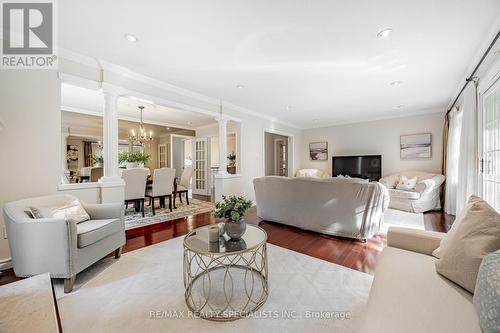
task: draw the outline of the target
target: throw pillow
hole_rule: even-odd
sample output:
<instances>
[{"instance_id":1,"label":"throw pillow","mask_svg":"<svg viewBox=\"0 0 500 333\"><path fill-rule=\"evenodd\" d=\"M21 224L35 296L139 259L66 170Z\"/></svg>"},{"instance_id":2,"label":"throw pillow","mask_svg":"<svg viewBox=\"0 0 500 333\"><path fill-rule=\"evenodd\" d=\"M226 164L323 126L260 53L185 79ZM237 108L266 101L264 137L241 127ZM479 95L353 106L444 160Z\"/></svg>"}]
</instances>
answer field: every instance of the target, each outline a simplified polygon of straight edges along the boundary
<instances>
[{"instance_id":1,"label":"throw pillow","mask_svg":"<svg viewBox=\"0 0 500 333\"><path fill-rule=\"evenodd\" d=\"M484 333L489 333L500 332L500 251L497 251L484 258L480 266L473 299L473 302L477 312L481 328Z\"/></svg>"},{"instance_id":2,"label":"throw pillow","mask_svg":"<svg viewBox=\"0 0 500 333\"><path fill-rule=\"evenodd\" d=\"M416 177L410 179L405 176L401 176L401 177L398 184L397 183L396 189L403 190L413 190L415 187L417 183L417 177Z\"/></svg>"},{"instance_id":3,"label":"throw pillow","mask_svg":"<svg viewBox=\"0 0 500 333\"><path fill-rule=\"evenodd\" d=\"M63 206L51 207L38 207L38 209L43 218L62 218L66 220L72 220L78 223L86 221L90 219L90 217L84 209L78 200L74 200L69 203Z\"/></svg>"},{"instance_id":4,"label":"throw pillow","mask_svg":"<svg viewBox=\"0 0 500 333\"><path fill-rule=\"evenodd\" d=\"M43 218L43 217L39 210L35 207L28 207L28 211L30 212L32 218L37 219Z\"/></svg>"},{"instance_id":5,"label":"throw pillow","mask_svg":"<svg viewBox=\"0 0 500 333\"><path fill-rule=\"evenodd\" d=\"M474 292L479 267L483 258L490 253L500 249L500 214L479 197L471 196L466 207L457 219L453 228L442 240L438 249L433 252L433 255L439 258L435 264L437 272L472 293Z\"/></svg>"}]
</instances>

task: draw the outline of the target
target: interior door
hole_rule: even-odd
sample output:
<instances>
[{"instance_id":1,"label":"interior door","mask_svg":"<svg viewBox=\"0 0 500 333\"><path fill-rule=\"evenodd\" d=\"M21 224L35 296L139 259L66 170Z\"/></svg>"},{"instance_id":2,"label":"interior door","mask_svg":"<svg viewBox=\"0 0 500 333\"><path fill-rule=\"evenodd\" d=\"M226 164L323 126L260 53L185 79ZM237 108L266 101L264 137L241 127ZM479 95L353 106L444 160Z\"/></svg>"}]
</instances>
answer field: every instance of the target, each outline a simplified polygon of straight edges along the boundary
<instances>
[{"instance_id":1,"label":"interior door","mask_svg":"<svg viewBox=\"0 0 500 333\"><path fill-rule=\"evenodd\" d=\"M481 178L480 185L483 199L485 200L496 209L500 211L500 80L497 80L482 96L482 104L480 118L480 150L482 155L481 162Z\"/></svg>"},{"instance_id":2,"label":"interior door","mask_svg":"<svg viewBox=\"0 0 500 333\"><path fill-rule=\"evenodd\" d=\"M158 147L158 167L160 168L167 167L167 145L165 144L159 144Z\"/></svg>"},{"instance_id":3,"label":"interior door","mask_svg":"<svg viewBox=\"0 0 500 333\"><path fill-rule=\"evenodd\" d=\"M209 193L209 183L208 179L209 175L208 168L208 138L198 138L194 140L193 151L194 161L193 194L208 195Z\"/></svg>"},{"instance_id":4,"label":"interior door","mask_svg":"<svg viewBox=\"0 0 500 333\"><path fill-rule=\"evenodd\" d=\"M276 167L277 175L279 176L283 176L287 177L288 175L288 146L286 141L284 140L277 140L276 143L275 147L276 151Z\"/></svg>"}]
</instances>

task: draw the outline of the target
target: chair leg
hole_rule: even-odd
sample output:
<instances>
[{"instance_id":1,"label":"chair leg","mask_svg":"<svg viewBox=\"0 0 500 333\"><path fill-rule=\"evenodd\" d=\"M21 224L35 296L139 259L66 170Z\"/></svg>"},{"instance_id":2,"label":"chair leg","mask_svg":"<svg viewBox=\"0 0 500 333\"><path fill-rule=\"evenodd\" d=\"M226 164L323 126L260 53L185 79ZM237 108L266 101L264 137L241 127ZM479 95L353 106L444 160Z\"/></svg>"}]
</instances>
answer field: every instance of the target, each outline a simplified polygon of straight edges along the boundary
<instances>
[{"instance_id":1,"label":"chair leg","mask_svg":"<svg viewBox=\"0 0 500 333\"><path fill-rule=\"evenodd\" d=\"M141 201L140 199L140 203L139 201L141 207L142 215L143 219L145 217L144 208L144 199L142 199Z\"/></svg>"},{"instance_id":2,"label":"chair leg","mask_svg":"<svg viewBox=\"0 0 500 333\"><path fill-rule=\"evenodd\" d=\"M169 200L169 206L170 212L174 211L172 209L172 196L170 195L168 196Z\"/></svg>"},{"instance_id":3,"label":"chair leg","mask_svg":"<svg viewBox=\"0 0 500 333\"><path fill-rule=\"evenodd\" d=\"M128 209L128 205L129 203L127 200L125 203L126 209Z\"/></svg>"},{"instance_id":4,"label":"chair leg","mask_svg":"<svg viewBox=\"0 0 500 333\"><path fill-rule=\"evenodd\" d=\"M114 251L115 259L117 259L121 257L122 251L122 247L120 247Z\"/></svg>"},{"instance_id":5,"label":"chair leg","mask_svg":"<svg viewBox=\"0 0 500 333\"><path fill-rule=\"evenodd\" d=\"M181 204L182 202L182 193L178 192L180 201Z\"/></svg>"},{"instance_id":6,"label":"chair leg","mask_svg":"<svg viewBox=\"0 0 500 333\"><path fill-rule=\"evenodd\" d=\"M75 284L76 275L74 275L69 278L64 279L64 293L69 293L73 290L74 282Z\"/></svg>"},{"instance_id":7,"label":"chair leg","mask_svg":"<svg viewBox=\"0 0 500 333\"><path fill-rule=\"evenodd\" d=\"M189 204L188 191L185 192L186 196L186 200L188 206Z\"/></svg>"},{"instance_id":8,"label":"chair leg","mask_svg":"<svg viewBox=\"0 0 500 333\"><path fill-rule=\"evenodd\" d=\"M152 197L151 196L152 202L152 211L154 217L155 215L155 204L154 199L156 198Z\"/></svg>"},{"instance_id":9,"label":"chair leg","mask_svg":"<svg viewBox=\"0 0 500 333\"><path fill-rule=\"evenodd\" d=\"M153 205L152 204L152 197L149 197L149 206Z\"/></svg>"}]
</instances>

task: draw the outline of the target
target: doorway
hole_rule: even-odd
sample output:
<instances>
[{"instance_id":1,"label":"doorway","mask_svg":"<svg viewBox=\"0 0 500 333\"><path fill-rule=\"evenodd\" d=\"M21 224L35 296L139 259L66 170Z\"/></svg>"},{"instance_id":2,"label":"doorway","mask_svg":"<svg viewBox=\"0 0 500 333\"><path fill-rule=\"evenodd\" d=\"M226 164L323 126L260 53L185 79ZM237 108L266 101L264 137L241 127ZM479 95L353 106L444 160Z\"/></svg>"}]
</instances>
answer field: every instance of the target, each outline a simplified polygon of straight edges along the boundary
<instances>
[{"instance_id":1,"label":"doorway","mask_svg":"<svg viewBox=\"0 0 500 333\"><path fill-rule=\"evenodd\" d=\"M290 164L289 152L290 150L290 142L291 138L288 136L280 134L268 132L264 132L265 156L265 176L282 176L287 177L289 176Z\"/></svg>"}]
</instances>

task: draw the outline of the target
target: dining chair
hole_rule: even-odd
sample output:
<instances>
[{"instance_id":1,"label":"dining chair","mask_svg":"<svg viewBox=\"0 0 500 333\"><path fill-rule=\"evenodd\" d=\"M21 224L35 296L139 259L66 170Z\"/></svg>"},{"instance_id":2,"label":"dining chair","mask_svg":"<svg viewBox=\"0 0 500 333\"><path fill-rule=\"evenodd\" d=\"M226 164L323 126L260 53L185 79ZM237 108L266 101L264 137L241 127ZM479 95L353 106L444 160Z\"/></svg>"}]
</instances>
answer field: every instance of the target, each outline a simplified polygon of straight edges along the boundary
<instances>
[{"instance_id":1,"label":"dining chair","mask_svg":"<svg viewBox=\"0 0 500 333\"><path fill-rule=\"evenodd\" d=\"M136 209L140 209L142 213L142 217L144 217L144 200L146 187L147 177L147 170L139 168L133 169L127 169L123 170L121 175L123 180L125 181L125 204L128 209L128 203L134 202Z\"/></svg>"},{"instance_id":2,"label":"dining chair","mask_svg":"<svg viewBox=\"0 0 500 333\"><path fill-rule=\"evenodd\" d=\"M98 181L102 176L103 178L103 167L92 167L90 170L90 182L98 182Z\"/></svg>"},{"instance_id":3,"label":"dining chair","mask_svg":"<svg viewBox=\"0 0 500 333\"><path fill-rule=\"evenodd\" d=\"M172 195L174 188L174 182L176 169L172 168L160 168L154 170L153 174L152 187L146 190L146 197L149 197L152 208L153 215L155 215L155 209L154 202L156 198L169 198L169 208L172 213Z\"/></svg>"},{"instance_id":4,"label":"dining chair","mask_svg":"<svg viewBox=\"0 0 500 333\"><path fill-rule=\"evenodd\" d=\"M177 184L177 189L176 193L180 194L179 195L180 202L182 203L182 193L185 193L187 206L189 203L188 191L190 187L191 179L193 171L193 167L186 167L183 171L181 177L181 179L178 185Z\"/></svg>"}]
</instances>

